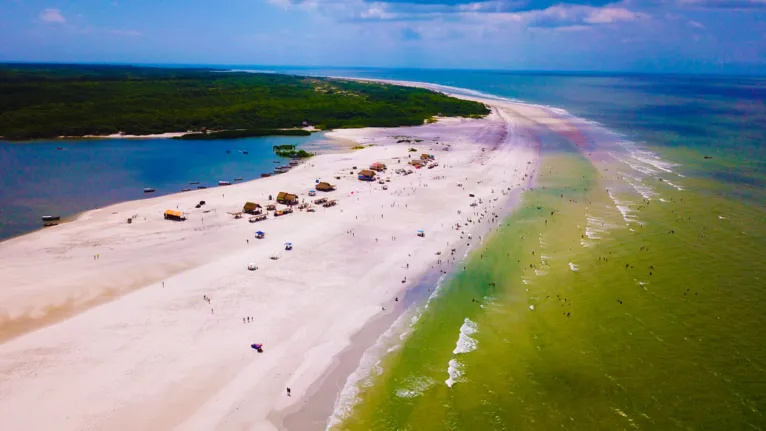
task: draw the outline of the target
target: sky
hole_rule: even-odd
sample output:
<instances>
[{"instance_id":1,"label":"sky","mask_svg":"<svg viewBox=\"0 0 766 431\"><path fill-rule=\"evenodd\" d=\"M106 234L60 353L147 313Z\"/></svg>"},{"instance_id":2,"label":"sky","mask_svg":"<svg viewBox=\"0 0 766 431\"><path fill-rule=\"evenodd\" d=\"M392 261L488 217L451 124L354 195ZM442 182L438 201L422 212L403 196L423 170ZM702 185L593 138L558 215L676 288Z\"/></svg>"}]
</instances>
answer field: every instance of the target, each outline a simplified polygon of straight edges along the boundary
<instances>
[{"instance_id":1,"label":"sky","mask_svg":"<svg viewBox=\"0 0 766 431\"><path fill-rule=\"evenodd\" d=\"M384 0L0 0L0 61L189 64L392 67L478 69L766 74L766 0L625 0L617 2L598 0Z\"/></svg>"}]
</instances>

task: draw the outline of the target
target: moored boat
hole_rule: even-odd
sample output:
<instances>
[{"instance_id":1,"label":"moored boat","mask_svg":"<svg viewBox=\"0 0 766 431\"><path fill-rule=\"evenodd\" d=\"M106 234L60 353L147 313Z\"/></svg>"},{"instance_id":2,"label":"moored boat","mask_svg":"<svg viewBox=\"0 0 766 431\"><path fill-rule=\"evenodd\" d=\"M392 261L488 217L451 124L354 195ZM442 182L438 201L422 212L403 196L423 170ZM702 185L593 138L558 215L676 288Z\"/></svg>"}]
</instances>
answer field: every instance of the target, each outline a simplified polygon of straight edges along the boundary
<instances>
[{"instance_id":1,"label":"moored boat","mask_svg":"<svg viewBox=\"0 0 766 431\"><path fill-rule=\"evenodd\" d=\"M43 222L47 222L56 221L60 220L60 216L55 216L47 215L41 217Z\"/></svg>"},{"instance_id":2,"label":"moored boat","mask_svg":"<svg viewBox=\"0 0 766 431\"><path fill-rule=\"evenodd\" d=\"M189 188L185 188L180 191L182 192L187 192L192 190Z\"/></svg>"},{"instance_id":3,"label":"moored boat","mask_svg":"<svg viewBox=\"0 0 766 431\"><path fill-rule=\"evenodd\" d=\"M220 180L222 181L218 181L218 185L221 186L227 186L231 184L231 182L230 181L226 181Z\"/></svg>"},{"instance_id":4,"label":"moored boat","mask_svg":"<svg viewBox=\"0 0 766 431\"><path fill-rule=\"evenodd\" d=\"M148 188L144 188L144 193L152 193L156 191L154 190L156 189L152 188L146 187Z\"/></svg>"},{"instance_id":5,"label":"moored boat","mask_svg":"<svg viewBox=\"0 0 766 431\"><path fill-rule=\"evenodd\" d=\"M205 189L208 187L204 185L199 185L198 184L197 189Z\"/></svg>"},{"instance_id":6,"label":"moored boat","mask_svg":"<svg viewBox=\"0 0 766 431\"><path fill-rule=\"evenodd\" d=\"M237 181L241 181L244 179L241 177L235 177L234 180Z\"/></svg>"},{"instance_id":7,"label":"moored boat","mask_svg":"<svg viewBox=\"0 0 766 431\"><path fill-rule=\"evenodd\" d=\"M190 181L189 184L191 185L195 185L201 183L198 181Z\"/></svg>"},{"instance_id":8,"label":"moored boat","mask_svg":"<svg viewBox=\"0 0 766 431\"><path fill-rule=\"evenodd\" d=\"M268 177L272 175L271 173L262 173L260 176L263 178Z\"/></svg>"}]
</instances>

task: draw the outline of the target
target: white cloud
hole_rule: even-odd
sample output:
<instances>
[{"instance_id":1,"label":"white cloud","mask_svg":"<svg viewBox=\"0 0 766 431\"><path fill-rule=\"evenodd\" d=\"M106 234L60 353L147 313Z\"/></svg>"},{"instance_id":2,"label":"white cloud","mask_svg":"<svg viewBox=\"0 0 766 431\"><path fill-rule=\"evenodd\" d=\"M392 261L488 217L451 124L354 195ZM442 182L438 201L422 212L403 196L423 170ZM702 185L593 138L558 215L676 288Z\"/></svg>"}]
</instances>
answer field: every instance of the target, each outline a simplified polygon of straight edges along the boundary
<instances>
[{"instance_id":1,"label":"white cloud","mask_svg":"<svg viewBox=\"0 0 766 431\"><path fill-rule=\"evenodd\" d=\"M388 12L385 9L385 4L379 3L374 3L366 10L361 12L359 16L364 19L379 19L381 20L392 19L396 17L396 15Z\"/></svg>"},{"instance_id":2,"label":"white cloud","mask_svg":"<svg viewBox=\"0 0 766 431\"><path fill-rule=\"evenodd\" d=\"M62 14L59 9L51 8L45 8L39 15L39 17L42 21L50 23L64 23L67 21Z\"/></svg>"},{"instance_id":3,"label":"white cloud","mask_svg":"<svg viewBox=\"0 0 766 431\"><path fill-rule=\"evenodd\" d=\"M633 12L623 8L605 7L603 8L591 10L583 20L585 23L592 24L607 24L619 22L628 22L637 20L646 16L644 14L637 12Z\"/></svg>"}]
</instances>

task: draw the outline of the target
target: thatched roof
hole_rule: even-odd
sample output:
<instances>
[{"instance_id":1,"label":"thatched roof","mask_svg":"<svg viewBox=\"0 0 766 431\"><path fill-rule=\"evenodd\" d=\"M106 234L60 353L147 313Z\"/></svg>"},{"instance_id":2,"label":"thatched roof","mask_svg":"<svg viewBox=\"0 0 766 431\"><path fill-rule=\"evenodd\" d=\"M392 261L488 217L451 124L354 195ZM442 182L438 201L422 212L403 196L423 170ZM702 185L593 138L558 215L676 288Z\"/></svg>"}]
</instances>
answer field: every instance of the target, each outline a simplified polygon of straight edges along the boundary
<instances>
[{"instance_id":1,"label":"thatched roof","mask_svg":"<svg viewBox=\"0 0 766 431\"><path fill-rule=\"evenodd\" d=\"M247 202L243 207L243 211L247 212L250 211L254 211L255 209L262 208L262 207L260 204L252 202Z\"/></svg>"},{"instance_id":2,"label":"thatched roof","mask_svg":"<svg viewBox=\"0 0 766 431\"><path fill-rule=\"evenodd\" d=\"M323 191L330 191L335 189L335 186L330 184L326 182L320 182L315 186L316 190Z\"/></svg>"},{"instance_id":3,"label":"thatched roof","mask_svg":"<svg viewBox=\"0 0 766 431\"><path fill-rule=\"evenodd\" d=\"M377 174L373 171L369 170L363 170L359 172L359 174L360 176L373 177Z\"/></svg>"},{"instance_id":4,"label":"thatched roof","mask_svg":"<svg viewBox=\"0 0 766 431\"><path fill-rule=\"evenodd\" d=\"M373 163L370 167L370 169L375 170L384 170L386 169L386 165L382 163L376 162L377 163Z\"/></svg>"},{"instance_id":5,"label":"thatched roof","mask_svg":"<svg viewBox=\"0 0 766 431\"><path fill-rule=\"evenodd\" d=\"M297 195L285 192L280 192L277 197L277 202L283 202L281 201L290 202L294 202L298 200L298 199Z\"/></svg>"}]
</instances>

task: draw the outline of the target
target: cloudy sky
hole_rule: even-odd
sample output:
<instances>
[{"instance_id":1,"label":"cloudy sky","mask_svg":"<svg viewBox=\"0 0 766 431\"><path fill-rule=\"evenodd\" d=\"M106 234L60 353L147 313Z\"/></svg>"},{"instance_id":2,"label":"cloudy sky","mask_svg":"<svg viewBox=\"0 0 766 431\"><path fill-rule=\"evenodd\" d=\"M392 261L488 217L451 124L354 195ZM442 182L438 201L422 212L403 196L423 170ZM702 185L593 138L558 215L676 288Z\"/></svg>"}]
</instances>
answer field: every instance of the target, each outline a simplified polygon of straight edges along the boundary
<instances>
[{"instance_id":1,"label":"cloudy sky","mask_svg":"<svg viewBox=\"0 0 766 431\"><path fill-rule=\"evenodd\" d=\"M624 0L616 3L600 0L387 0L0 0L0 61L30 61L337 66L626 71L766 74L766 0Z\"/></svg>"}]
</instances>

